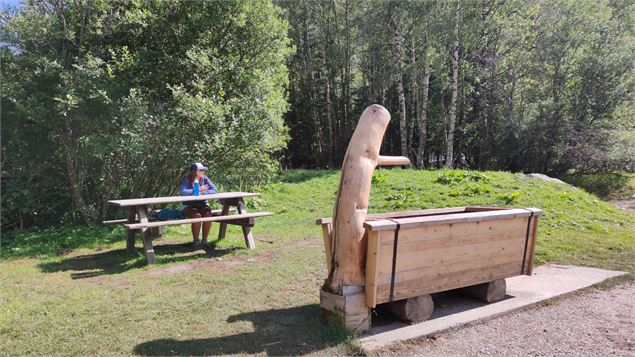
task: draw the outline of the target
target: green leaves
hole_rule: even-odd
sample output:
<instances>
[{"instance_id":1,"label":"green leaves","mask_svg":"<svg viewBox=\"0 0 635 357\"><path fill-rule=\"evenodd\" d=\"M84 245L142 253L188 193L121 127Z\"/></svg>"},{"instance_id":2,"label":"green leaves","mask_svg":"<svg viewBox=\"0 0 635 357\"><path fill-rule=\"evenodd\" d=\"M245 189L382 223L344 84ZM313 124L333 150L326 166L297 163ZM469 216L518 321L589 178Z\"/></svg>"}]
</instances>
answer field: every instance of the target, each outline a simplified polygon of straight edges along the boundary
<instances>
[{"instance_id":1,"label":"green leaves","mask_svg":"<svg viewBox=\"0 0 635 357\"><path fill-rule=\"evenodd\" d=\"M106 199L174 194L177 184L191 162L202 161L210 168L209 177L231 189L264 182L278 169L272 154L285 147L288 136L281 117L288 107L285 90L287 83L286 59L290 53L286 21L281 19L279 9L270 2L251 1L167 2L161 1L83 2L69 1L51 3L27 3L3 25L3 39L18 51L2 49L3 69L11 67L14 71L3 75L3 138L3 189L17 187L27 178L56 187L56 193L40 192L33 211L43 212L42 206L51 205L53 209L38 217L18 210L18 200L3 200L3 218L25 221L27 225L49 219L53 221L70 211L70 217L78 217L77 212L90 212L90 219L98 220L107 214Z\"/></svg>"}]
</instances>

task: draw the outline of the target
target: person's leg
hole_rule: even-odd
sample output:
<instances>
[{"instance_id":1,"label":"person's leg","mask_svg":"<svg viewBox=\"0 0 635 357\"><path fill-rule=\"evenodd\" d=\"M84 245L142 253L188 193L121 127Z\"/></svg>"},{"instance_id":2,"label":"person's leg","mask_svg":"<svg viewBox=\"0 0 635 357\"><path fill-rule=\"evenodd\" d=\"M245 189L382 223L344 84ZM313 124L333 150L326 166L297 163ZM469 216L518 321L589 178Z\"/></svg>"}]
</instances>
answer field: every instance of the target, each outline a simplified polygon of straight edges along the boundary
<instances>
[{"instance_id":1,"label":"person's leg","mask_svg":"<svg viewBox=\"0 0 635 357\"><path fill-rule=\"evenodd\" d=\"M192 223L191 225L191 229L193 238L193 242L196 246L199 242L199 236L201 228L201 224L200 222L198 223ZM184 213L187 219L188 218L201 218L201 215L198 209L192 207L188 207L184 209Z\"/></svg>"},{"instance_id":2,"label":"person's leg","mask_svg":"<svg viewBox=\"0 0 635 357\"><path fill-rule=\"evenodd\" d=\"M202 244L207 244L209 233L211 229L212 223L213 222L205 222L203 223L202 232ZM212 211L211 207L207 206L200 210L203 217L211 217L212 215Z\"/></svg>"}]
</instances>

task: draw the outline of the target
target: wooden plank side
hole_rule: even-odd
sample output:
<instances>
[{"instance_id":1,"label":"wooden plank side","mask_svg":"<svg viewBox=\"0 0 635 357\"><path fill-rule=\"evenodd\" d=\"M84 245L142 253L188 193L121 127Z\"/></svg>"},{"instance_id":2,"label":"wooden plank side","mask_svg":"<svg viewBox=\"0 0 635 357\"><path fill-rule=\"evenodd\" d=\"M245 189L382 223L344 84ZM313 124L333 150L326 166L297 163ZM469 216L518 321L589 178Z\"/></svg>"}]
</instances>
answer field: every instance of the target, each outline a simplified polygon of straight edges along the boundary
<instances>
[{"instance_id":1,"label":"wooden plank side","mask_svg":"<svg viewBox=\"0 0 635 357\"><path fill-rule=\"evenodd\" d=\"M102 221L102 224L106 225L113 224L123 224L128 222L128 219L116 219L114 220L108 220Z\"/></svg>"},{"instance_id":2,"label":"wooden plank side","mask_svg":"<svg viewBox=\"0 0 635 357\"><path fill-rule=\"evenodd\" d=\"M416 296L454 289L466 286L479 284L494 280L513 276L518 274L519 268L518 262L498 264L479 269L475 269L469 268L449 274L444 274L440 276L425 277L398 283L395 283L394 300L398 300ZM377 300L378 304L389 301L390 289L390 284L378 285Z\"/></svg>"},{"instance_id":3,"label":"wooden plank side","mask_svg":"<svg viewBox=\"0 0 635 357\"><path fill-rule=\"evenodd\" d=\"M475 212L435 215L420 217L402 218L391 220L385 220L369 221L364 223L364 227L369 230L392 230L396 229L397 221L402 228L410 228L434 225L452 224L481 221L516 218L529 216L531 212L524 209L511 209L509 210L481 211Z\"/></svg>"},{"instance_id":4,"label":"wooden plank side","mask_svg":"<svg viewBox=\"0 0 635 357\"><path fill-rule=\"evenodd\" d=\"M218 240L221 240L225 238L226 234L227 227L227 223L222 221L221 222L219 227L218 236ZM222 207L221 216L225 216L228 215L230 207L228 201L221 201Z\"/></svg>"},{"instance_id":5,"label":"wooden plank side","mask_svg":"<svg viewBox=\"0 0 635 357\"><path fill-rule=\"evenodd\" d=\"M273 215L273 212L255 212L253 213L248 213L238 214L223 216L217 216L197 218L164 221L160 221L144 223L127 224L125 225L131 229L136 229L148 227L153 227L173 225L185 224L201 222L207 222L230 221L245 219L249 218L253 218Z\"/></svg>"},{"instance_id":6,"label":"wooden plank side","mask_svg":"<svg viewBox=\"0 0 635 357\"><path fill-rule=\"evenodd\" d=\"M323 224L322 227L323 239L325 251L325 257L327 269L328 272L330 272L331 268L332 253L331 240L332 229L332 225L330 223L328 224Z\"/></svg>"},{"instance_id":7,"label":"wooden plank side","mask_svg":"<svg viewBox=\"0 0 635 357\"><path fill-rule=\"evenodd\" d=\"M190 201L211 200L215 200L237 198L255 196L259 196L259 193L243 192L226 192L222 193L194 196L169 196L165 197L143 198L126 199L116 200L108 200L109 203L123 207L128 206L147 205Z\"/></svg>"},{"instance_id":8,"label":"wooden plank side","mask_svg":"<svg viewBox=\"0 0 635 357\"><path fill-rule=\"evenodd\" d=\"M421 227L400 229L399 238L399 246L410 247L407 249L412 249L411 244L419 244L423 242L441 241L445 241L449 244L455 244L460 245L460 239L486 235L510 234L508 233L517 232L524 235L526 232L526 219L518 218L516 219L510 219L493 221L477 222ZM392 246L392 241L385 239L382 243L382 249L388 246Z\"/></svg>"},{"instance_id":9,"label":"wooden plank side","mask_svg":"<svg viewBox=\"0 0 635 357\"><path fill-rule=\"evenodd\" d=\"M367 215L367 220L374 220L390 218L390 219L397 218L428 216L453 213L460 213L465 212L465 206L460 206L458 207L439 208L418 210L402 211L382 213L372 213Z\"/></svg>"},{"instance_id":10,"label":"wooden plank side","mask_svg":"<svg viewBox=\"0 0 635 357\"><path fill-rule=\"evenodd\" d=\"M522 232L518 229L509 229L493 232L489 232L469 235L469 234L444 238L436 238L424 240L410 240L403 243L400 240L398 247L398 253L413 253L421 251L427 251L452 247L504 240L522 237L524 237L524 232ZM387 248L392 249L392 243L383 242L381 249L383 251Z\"/></svg>"},{"instance_id":11,"label":"wooden plank side","mask_svg":"<svg viewBox=\"0 0 635 357\"><path fill-rule=\"evenodd\" d=\"M245 242L248 249L255 249L255 244L253 236L251 229L249 225L241 225ZM237 205L238 214L245 215L249 215L243 200L239 198ZM252 216L248 218L252 218L256 216ZM228 220L223 220L226 221Z\"/></svg>"},{"instance_id":12,"label":"wooden plank side","mask_svg":"<svg viewBox=\"0 0 635 357\"><path fill-rule=\"evenodd\" d=\"M135 230L128 228L126 229L127 233L127 252L130 253L134 252L135 246ZM135 223L136 219L136 212L135 207L128 207L127 210L127 216L126 223L131 224Z\"/></svg>"},{"instance_id":13,"label":"wooden plank side","mask_svg":"<svg viewBox=\"0 0 635 357\"><path fill-rule=\"evenodd\" d=\"M148 264L154 264L156 259L155 254L152 243L152 237L151 239L150 229L143 227L141 230L142 239L143 247L145 253L146 259ZM143 205L139 205L137 208L137 215L141 224L148 224L147 211L147 206Z\"/></svg>"},{"instance_id":14,"label":"wooden plank side","mask_svg":"<svg viewBox=\"0 0 635 357\"><path fill-rule=\"evenodd\" d=\"M469 268L477 270L487 268L490 266L511 263L516 263L515 271L518 276L520 273L520 267L518 254L504 254L506 255L497 256L495 260L486 260L479 258L468 260L453 261L440 264L425 266L409 270L397 270L395 276L395 282L399 283L419 278L428 277L443 277L444 275L463 271ZM391 281L392 272L390 271L378 271L376 280L377 286L389 285Z\"/></svg>"},{"instance_id":15,"label":"wooden plank side","mask_svg":"<svg viewBox=\"0 0 635 357\"><path fill-rule=\"evenodd\" d=\"M466 206L465 209L466 212L474 212L487 211L502 210L515 209L512 207L498 207L478 206Z\"/></svg>"},{"instance_id":16,"label":"wooden plank side","mask_svg":"<svg viewBox=\"0 0 635 357\"><path fill-rule=\"evenodd\" d=\"M380 238L380 232L368 232L367 255L365 271L365 283L366 305L372 308L376 306L377 278L378 271L377 266L378 250Z\"/></svg>"},{"instance_id":17,"label":"wooden plank side","mask_svg":"<svg viewBox=\"0 0 635 357\"><path fill-rule=\"evenodd\" d=\"M506 259L510 256L516 257L518 271L522 264L522 259L524 244L524 236L517 236L519 237L504 240L483 242L459 246L454 246L426 251L408 252L398 252L397 257L396 271L399 272L436 266L459 263L463 262L467 265L472 261L479 259L486 261L494 262L498 259ZM378 268L380 273L392 272L392 251L383 248L379 251Z\"/></svg>"},{"instance_id":18,"label":"wooden plank side","mask_svg":"<svg viewBox=\"0 0 635 357\"><path fill-rule=\"evenodd\" d=\"M523 268L523 272L527 275L531 276L533 273L533 267L535 252L536 243L537 235L537 229L540 218L539 216L534 216L531 225L528 245L527 250L526 263Z\"/></svg>"},{"instance_id":19,"label":"wooden plank side","mask_svg":"<svg viewBox=\"0 0 635 357\"><path fill-rule=\"evenodd\" d=\"M453 213L480 212L487 211L497 211L515 209L511 207L498 207L476 206L456 206L458 207L439 208L418 210L402 211L382 213L375 213L367 214L367 221L372 221L386 219L388 219L429 216ZM324 217L316 220L316 225L328 224L332 223L332 217Z\"/></svg>"},{"instance_id":20,"label":"wooden plank side","mask_svg":"<svg viewBox=\"0 0 635 357\"><path fill-rule=\"evenodd\" d=\"M405 211L401 211L382 213L376 213L366 214L367 221L374 220L392 218L400 218L420 216L426 216L444 214L465 212L467 207L461 206L457 207L439 208L431 209L415 210ZM316 220L316 224L320 225L323 224L328 224L332 223L332 217L326 217L324 218L320 218Z\"/></svg>"}]
</instances>

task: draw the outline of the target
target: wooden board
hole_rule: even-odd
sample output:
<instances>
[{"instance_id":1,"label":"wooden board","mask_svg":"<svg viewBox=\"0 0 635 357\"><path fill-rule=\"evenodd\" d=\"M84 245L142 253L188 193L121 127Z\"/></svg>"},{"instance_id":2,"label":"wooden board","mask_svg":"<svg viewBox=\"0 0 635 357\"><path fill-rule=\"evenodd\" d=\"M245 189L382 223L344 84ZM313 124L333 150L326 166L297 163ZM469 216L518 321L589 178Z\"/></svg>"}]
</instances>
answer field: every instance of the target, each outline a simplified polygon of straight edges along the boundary
<instances>
[{"instance_id":1,"label":"wooden board","mask_svg":"<svg viewBox=\"0 0 635 357\"><path fill-rule=\"evenodd\" d=\"M538 223L542 214L542 211L534 208L529 210L536 210L541 212L534 211L534 215L531 224L529 234L530 239L528 242L527 254L523 268L523 274L531 276L533 272L533 266L535 251L537 232Z\"/></svg>"},{"instance_id":2,"label":"wooden board","mask_svg":"<svg viewBox=\"0 0 635 357\"><path fill-rule=\"evenodd\" d=\"M212 200L216 200L236 198L256 196L260 195L259 193L241 192L226 192L222 193L194 196L169 196L165 197L143 198L112 200L108 200L109 203L123 207L128 206L147 205L156 204L173 203L191 201Z\"/></svg>"},{"instance_id":3,"label":"wooden board","mask_svg":"<svg viewBox=\"0 0 635 357\"><path fill-rule=\"evenodd\" d=\"M393 301L453 289L474 285L521 274L532 266L537 219L543 211L534 212L530 226L529 237L527 237L528 220L532 214L529 210L498 210L498 217L488 216L487 220L475 220L462 217L447 224L449 218L441 215L437 225L428 224L420 225L412 224L400 227L395 265ZM390 301L395 232L394 230L385 230L369 230L366 267L366 301L369 308ZM479 216L487 212L476 211L470 214ZM523 267L523 255L526 259Z\"/></svg>"},{"instance_id":4,"label":"wooden board","mask_svg":"<svg viewBox=\"0 0 635 357\"><path fill-rule=\"evenodd\" d=\"M155 258L155 254L152 243L152 239L148 228L142 227L141 229L142 241L147 263L150 264L154 264L156 259ZM147 213L148 213L147 206L141 205L136 206L137 210L137 215L141 224L148 224Z\"/></svg>"},{"instance_id":5,"label":"wooden board","mask_svg":"<svg viewBox=\"0 0 635 357\"><path fill-rule=\"evenodd\" d=\"M377 303L376 299L377 295L378 259L378 254L380 237L383 233L385 235L388 233L374 232L372 231L368 233L367 256L365 271L365 282L366 302L369 307L375 307Z\"/></svg>"},{"instance_id":6,"label":"wooden board","mask_svg":"<svg viewBox=\"0 0 635 357\"><path fill-rule=\"evenodd\" d=\"M321 319L326 323L335 323L350 330L360 333L364 333L370 331L371 321L370 309L366 305L364 292L360 288L359 292L343 295L334 294L320 289L320 301Z\"/></svg>"},{"instance_id":7,"label":"wooden board","mask_svg":"<svg viewBox=\"0 0 635 357\"><path fill-rule=\"evenodd\" d=\"M365 228L371 230L395 230L398 222L402 228L408 228L425 226L430 225L437 225L470 222L501 219L506 218L512 218L527 217L532 215L532 211L527 209L508 209L506 210L480 211L474 212L443 214L430 216L416 217L400 218L388 220L382 220L368 221L363 224ZM542 210L536 210L539 212L533 212L533 215L542 215Z\"/></svg>"},{"instance_id":8,"label":"wooden board","mask_svg":"<svg viewBox=\"0 0 635 357\"><path fill-rule=\"evenodd\" d=\"M201 222L236 221L252 218L274 215L272 212L256 212L254 213L249 213L221 216L204 217L200 218L186 219L164 221L160 221L143 223L125 224L130 229L134 229L155 227L162 226L195 223Z\"/></svg>"},{"instance_id":9,"label":"wooden board","mask_svg":"<svg viewBox=\"0 0 635 357\"><path fill-rule=\"evenodd\" d=\"M385 219L415 217L429 216L452 213L457 213L479 211L483 211L504 210L509 208L491 207L467 206L458 206L456 207L440 208L416 210L402 211L382 213L377 213L367 214L366 221L371 221ZM316 224L320 225L325 224L332 224L332 217L326 217L324 218L320 218L316 220Z\"/></svg>"},{"instance_id":10,"label":"wooden board","mask_svg":"<svg viewBox=\"0 0 635 357\"><path fill-rule=\"evenodd\" d=\"M322 224L322 229L323 239L325 251L325 257L327 269L327 271L331 271L332 251L331 245L332 233L332 226L329 222L329 224Z\"/></svg>"}]
</instances>

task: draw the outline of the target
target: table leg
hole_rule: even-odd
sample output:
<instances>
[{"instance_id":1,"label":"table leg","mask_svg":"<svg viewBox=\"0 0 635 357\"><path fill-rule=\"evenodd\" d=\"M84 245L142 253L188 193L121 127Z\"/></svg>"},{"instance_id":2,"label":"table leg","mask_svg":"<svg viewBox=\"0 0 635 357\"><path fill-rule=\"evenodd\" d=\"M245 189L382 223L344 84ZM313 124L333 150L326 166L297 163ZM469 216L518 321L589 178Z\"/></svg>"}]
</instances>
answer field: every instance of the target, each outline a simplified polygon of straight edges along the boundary
<instances>
[{"instance_id":1,"label":"table leg","mask_svg":"<svg viewBox=\"0 0 635 357\"><path fill-rule=\"evenodd\" d=\"M134 252L135 244L135 230L127 229L127 252L130 253ZM135 218L136 213L134 207L128 207L127 222L128 223L135 223L136 221L136 216Z\"/></svg>"},{"instance_id":2,"label":"table leg","mask_svg":"<svg viewBox=\"0 0 635 357\"><path fill-rule=\"evenodd\" d=\"M143 246L145 254L148 264L152 264L155 263L155 256L150 233L150 229L146 228L142 228L141 231ZM148 223L147 211L147 207L144 205L138 205L137 208L137 213L139 217L139 223Z\"/></svg>"},{"instance_id":3,"label":"table leg","mask_svg":"<svg viewBox=\"0 0 635 357\"><path fill-rule=\"evenodd\" d=\"M224 239L226 235L227 224L226 223L221 221L219 227L218 241L219 240ZM221 216L228 215L229 213L230 205L229 201L225 200L221 200L221 204L223 205L222 209Z\"/></svg>"},{"instance_id":4,"label":"table leg","mask_svg":"<svg viewBox=\"0 0 635 357\"><path fill-rule=\"evenodd\" d=\"M251 227L247 226L248 225L243 225L242 227L243 235L245 240L246 246L250 249L255 249L255 245L252 233L251 232ZM247 211L242 198L239 198L237 204L237 208L238 214L248 213L247 212Z\"/></svg>"}]
</instances>

